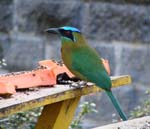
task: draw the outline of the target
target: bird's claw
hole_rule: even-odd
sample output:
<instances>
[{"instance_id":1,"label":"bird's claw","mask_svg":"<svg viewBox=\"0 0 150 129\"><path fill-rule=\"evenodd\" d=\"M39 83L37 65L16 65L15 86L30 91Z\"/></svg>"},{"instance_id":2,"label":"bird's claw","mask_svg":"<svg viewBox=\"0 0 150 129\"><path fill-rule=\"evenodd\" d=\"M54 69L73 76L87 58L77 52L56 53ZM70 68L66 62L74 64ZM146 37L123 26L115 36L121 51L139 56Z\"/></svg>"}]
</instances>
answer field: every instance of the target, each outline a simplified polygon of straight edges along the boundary
<instances>
[{"instance_id":1,"label":"bird's claw","mask_svg":"<svg viewBox=\"0 0 150 129\"><path fill-rule=\"evenodd\" d=\"M85 86L86 82L84 81L77 81L79 82L74 82L69 85L70 87L77 88L81 88Z\"/></svg>"},{"instance_id":2,"label":"bird's claw","mask_svg":"<svg viewBox=\"0 0 150 129\"><path fill-rule=\"evenodd\" d=\"M94 84L90 82L82 81L78 78L75 77L71 78L65 73L62 73L58 75L57 78L57 84L68 84L70 88L71 87L76 88L81 88L87 86L93 86Z\"/></svg>"},{"instance_id":3,"label":"bird's claw","mask_svg":"<svg viewBox=\"0 0 150 129\"><path fill-rule=\"evenodd\" d=\"M90 82L82 81L77 81L79 82L74 82L69 85L70 87L77 88L81 88L87 86L93 86L94 84Z\"/></svg>"},{"instance_id":4,"label":"bird's claw","mask_svg":"<svg viewBox=\"0 0 150 129\"><path fill-rule=\"evenodd\" d=\"M90 86L89 87L94 85L95 84L91 82L87 82L86 85L86 86Z\"/></svg>"}]
</instances>

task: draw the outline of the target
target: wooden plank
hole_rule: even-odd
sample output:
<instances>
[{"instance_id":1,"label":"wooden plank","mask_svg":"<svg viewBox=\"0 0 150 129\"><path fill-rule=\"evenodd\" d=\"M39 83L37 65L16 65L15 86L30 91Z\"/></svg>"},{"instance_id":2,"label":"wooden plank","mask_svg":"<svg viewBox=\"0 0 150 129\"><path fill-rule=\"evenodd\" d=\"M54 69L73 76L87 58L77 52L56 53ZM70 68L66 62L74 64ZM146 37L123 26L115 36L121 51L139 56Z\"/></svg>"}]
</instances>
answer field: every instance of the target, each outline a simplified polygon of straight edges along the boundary
<instances>
[{"instance_id":1,"label":"wooden plank","mask_svg":"<svg viewBox=\"0 0 150 129\"><path fill-rule=\"evenodd\" d=\"M99 127L93 128L94 129L150 129L150 116L145 116L147 117L138 118L131 120L121 122L107 125Z\"/></svg>"},{"instance_id":2,"label":"wooden plank","mask_svg":"<svg viewBox=\"0 0 150 129\"><path fill-rule=\"evenodd\" d=\"M63 126L63 129L68 129L69 126L73 118L75 110L76 110L78 103L80 99L80 97L76 97L78 98L68 99L70 100L61 101L56 103L50 104L45 106L40 117L39 118L36 126L35 129L62 129Z\"/></svg>"},{"instance_id":3,"label":"wooden plank","mask_svg":"<svg viewBox=\"0 0 150 129\"><path fill-rule=\"evenodd\" d=\"M83 87L79 89L71 88L69 86L65 85L56 85L56 86L52 88L50 87L43 87L36 91L28 91L18 92L12 96L12 98L5 99L1 99L0 102L0 117L5 117L12 114L16 113L20 111L23 111L46 105L53 103L54 103L68 99L74 98L77 97L88 94L98 92L103 90L94 86ZM113 87L118 87L126 84L126 85L131 83L131 77L128 75L123 75L125 76L111 77Z\"/></svg>"}]
</instances>

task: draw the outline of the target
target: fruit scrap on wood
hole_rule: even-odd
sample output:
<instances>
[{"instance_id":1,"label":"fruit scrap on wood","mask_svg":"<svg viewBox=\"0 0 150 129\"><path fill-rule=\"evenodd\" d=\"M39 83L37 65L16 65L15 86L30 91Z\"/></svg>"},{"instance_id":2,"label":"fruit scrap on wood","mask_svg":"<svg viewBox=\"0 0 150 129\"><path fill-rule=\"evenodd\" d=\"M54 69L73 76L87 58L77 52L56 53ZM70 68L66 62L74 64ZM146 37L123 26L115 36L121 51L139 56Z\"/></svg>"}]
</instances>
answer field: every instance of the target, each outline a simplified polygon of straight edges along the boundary
<instances>
[{"instance_id":1,"label":"fruit scrap on wood","mask_svg":"<svg viewBox=\"0 0 150 129\"><path fill-rule=\"evenodd\" d=\"M24 89L33 87L44 86L51 86L51 87L58 83L58 84L63 83L61 84L65 84L63 80L67 80L76 81L77 78L73 78L74 76L66 67L62 62L57 62L53 60L42 60L44 61L39 61L39 66L38 68L31 71L25 71L9 73L0 75L0 94L2 95L7 94L11 94L9 95L16 93L16 89ZM110 73L110 71L108 61L107 61L103 59L102 60L104 63L105 68L107 69L108 73ZM67 75L67 79L66 77L65 75ZM64 73L66 74L63 74Z\"/></svg>"}]
</instances>

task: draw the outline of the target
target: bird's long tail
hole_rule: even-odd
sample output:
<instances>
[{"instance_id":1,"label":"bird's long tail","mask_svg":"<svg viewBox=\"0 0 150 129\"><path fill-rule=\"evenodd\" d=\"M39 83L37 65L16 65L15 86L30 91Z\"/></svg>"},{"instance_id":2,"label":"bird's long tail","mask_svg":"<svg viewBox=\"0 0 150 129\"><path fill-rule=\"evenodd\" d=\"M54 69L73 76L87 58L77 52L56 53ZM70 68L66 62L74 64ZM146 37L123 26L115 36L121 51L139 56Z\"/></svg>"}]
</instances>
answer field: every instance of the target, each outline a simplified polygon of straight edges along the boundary
<instances>
[{"instance_id":1,"label":"bird's long tail","mask_svg":"<svg viewBox=\"0 0 150 129\"><path fill-rule=\"evenodd\" d=\"M113 94L111 90L110 91L106 91L107 94L111 100L115 108L124 122L125 120L126 122L127 118L125 114L122 110L119 103Z\"/></svg>"}]
</instances>

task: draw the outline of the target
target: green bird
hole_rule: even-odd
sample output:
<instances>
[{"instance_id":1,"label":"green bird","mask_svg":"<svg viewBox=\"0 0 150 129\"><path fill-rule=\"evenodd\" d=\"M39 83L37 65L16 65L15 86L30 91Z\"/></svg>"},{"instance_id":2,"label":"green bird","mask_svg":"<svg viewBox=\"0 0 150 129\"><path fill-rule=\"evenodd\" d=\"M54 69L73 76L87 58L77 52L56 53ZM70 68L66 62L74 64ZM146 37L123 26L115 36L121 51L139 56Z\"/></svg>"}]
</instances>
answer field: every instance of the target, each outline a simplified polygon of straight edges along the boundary
<instances>
[{"instance_id":1,"label":"green bird","mask_svg":"<svg viewBox=\"0 0 150 129\"><path fill-rule=\"evenodd\" d=\"M101 58L95 49L91 48L87 43L85 39L80 30L74 27L64 26L65 27L54 28L50 28L46 30L46 32L59 34L61 38L62 45L61 50L61 55L64 62L64 63L71 72L77 77L83 80L92 82L96 84L96 85L104 90L109 97L120 116L124 121L128 119L127 118L125 114L122 110L119 103L113 94L111 90L112 85L111 82L110 78L106 71L102 62L100 59Z\"/></svg>"}]
</instances>

